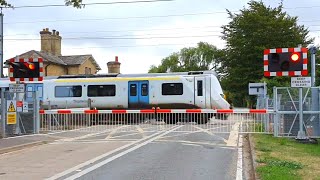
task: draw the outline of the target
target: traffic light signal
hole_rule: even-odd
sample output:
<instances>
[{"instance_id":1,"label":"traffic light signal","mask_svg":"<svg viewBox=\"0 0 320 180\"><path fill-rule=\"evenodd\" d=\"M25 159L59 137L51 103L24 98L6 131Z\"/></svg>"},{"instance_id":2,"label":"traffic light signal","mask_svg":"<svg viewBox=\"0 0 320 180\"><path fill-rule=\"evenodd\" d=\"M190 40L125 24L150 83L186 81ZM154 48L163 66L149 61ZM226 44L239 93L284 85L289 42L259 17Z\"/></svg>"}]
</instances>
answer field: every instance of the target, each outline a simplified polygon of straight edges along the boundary
<instances>
[{"instance_id":1,"label":"traffic light signal","mask_svg":"<svg viewBox=\"0 0 320 180\"><path fill-rule=\"evenodd\" d=\"M43 59L41 58L26 58L22 59L14 58L9 60L4 64L6 64L10 66L9 71L9 76L11 81L42 81L43 79Z\"/></svg>"},{"instance_id":2,"label":"traffic light signal","mask_svg":"<svg viewBox=\"0 0 320 180\"><path fill-rule=\"evenodd\" d=\"M38 78L40 75L40 71L39 62L13 62L8 64L11 65L13 69L13 77L16 78Z\"/></svg>"},{"instance_id":3,"label":"traffic light signal","mask_svg":"<svg viewBox=\"0 0 320 180\"><path fill-rule=\"evenodd\" d=\"M264 55L264 75L267 76L295 76L306 75L308 74L307 67L307 48L278 48L276 49L269 49L265 50Z\"/></svg>"}]
</instances>

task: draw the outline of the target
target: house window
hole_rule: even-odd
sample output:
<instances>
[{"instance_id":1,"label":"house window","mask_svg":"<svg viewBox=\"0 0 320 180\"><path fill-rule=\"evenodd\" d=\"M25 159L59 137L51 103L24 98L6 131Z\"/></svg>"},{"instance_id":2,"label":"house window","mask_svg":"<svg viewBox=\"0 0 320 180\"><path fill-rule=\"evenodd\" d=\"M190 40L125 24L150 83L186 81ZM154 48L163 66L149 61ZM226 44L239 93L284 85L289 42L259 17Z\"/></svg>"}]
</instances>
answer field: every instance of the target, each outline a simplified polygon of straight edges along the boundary
<instances>
[{"instance_id":1,"label":"house window","mask_svg":"<svg viewBox=\"0 0 320 180\"><path fill-rule=\"evenodd\" d=\"M91 74L91 68L85 67L85 74Z\"/></svg>"},{"instance_id":2,"label":"house window","mask_svg":"<svg viewBox=\"0 0 320 180\"><path fill-rule=\"evenodd\" d=\"M162 95L182 95L183 93L183 84L181 83L163 83L162 86Z\"/></svg>"},{"instance_id":3,"label":"house window","mask_svg":"<svg viewBox=\"0 0 320 180\"><path fill-rule=\"evenodd\" d=\"M116 86L114 85L89 85L88 88L88 97L92 97L105 96L115 96L116 94Z\"/></svg>"},{"instance_id":4,"label":"house window","mask_svg":"<svg viewBox=\"0 0 320 180\"><path fill-rule=\"evenodd\" d=\"M55 97L81 97L82 95L82 86L56 86L55 89Z\"/></svg>"}]
</instances>

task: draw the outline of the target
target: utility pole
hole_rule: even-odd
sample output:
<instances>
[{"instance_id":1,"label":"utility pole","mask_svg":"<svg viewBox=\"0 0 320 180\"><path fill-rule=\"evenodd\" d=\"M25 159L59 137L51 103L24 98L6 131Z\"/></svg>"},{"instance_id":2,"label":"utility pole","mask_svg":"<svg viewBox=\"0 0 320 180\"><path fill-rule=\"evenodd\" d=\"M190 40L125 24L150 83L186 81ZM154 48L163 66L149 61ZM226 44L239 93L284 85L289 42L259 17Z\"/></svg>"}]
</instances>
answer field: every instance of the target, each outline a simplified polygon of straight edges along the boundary
<instances>
[{"instance_id":1,"label":"utility pole","mask_svg":"<svg viewBox=\"0 0 320 180\"><path fill-rule=\"evenodd\" d=\"M2 8L1 7L0 18L0 39L1 37L0 42L0 60L1 58L0 63L0 77L2 78L4 77L3 68L3 62L4 64L3 55L3 16L4 16L2 12Z\"/></svg>"}]
</instances>

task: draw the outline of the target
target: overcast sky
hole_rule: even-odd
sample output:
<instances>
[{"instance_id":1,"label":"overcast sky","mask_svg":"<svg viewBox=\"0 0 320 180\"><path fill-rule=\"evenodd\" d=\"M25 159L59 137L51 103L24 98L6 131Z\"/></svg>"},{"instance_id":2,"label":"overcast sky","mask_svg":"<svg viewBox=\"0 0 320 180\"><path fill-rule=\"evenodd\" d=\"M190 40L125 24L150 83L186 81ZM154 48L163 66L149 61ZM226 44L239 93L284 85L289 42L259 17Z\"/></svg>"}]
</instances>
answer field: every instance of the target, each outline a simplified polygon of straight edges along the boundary
<instances>
[{"instance_id":1,"label":"overcast sky","mask_svg":"<svg viewBox=\"0 0 320 180\"><path fill-rule=\"evenodd\" d=\"M159 65L162 58L166 57L184 47L193 47L200 41L211 43L219 48L223 48L225 43L221 38L221 25L227 24L229 20L225 10L237 11L247 5L248 0L175 0L167 2L142 3L105 5L93 5L80 9L68 7L24 8L8 9L4 10L4 59L8 59L30 50L40 50L40 37L39 32L44 28L54 29L60 32L62 39L62 55L69 55L92 54L102 69L99 73L107 73L106 63L118 56L121 63L121 73L146 73L151 65ZM311 31L310 36L316 38L315 44L319 45L320 19L319 15L320 5L320 0L303 1L299 0L284 0L284 8L290 15L299 17L299 24L304 24ZM63 4L65 0L8 0L15 6ZM135 0L88 0L83 3L133 1ZM264 0L265 4L275 7L281 1L273 0Z\"/></svg>"}]
</instances>

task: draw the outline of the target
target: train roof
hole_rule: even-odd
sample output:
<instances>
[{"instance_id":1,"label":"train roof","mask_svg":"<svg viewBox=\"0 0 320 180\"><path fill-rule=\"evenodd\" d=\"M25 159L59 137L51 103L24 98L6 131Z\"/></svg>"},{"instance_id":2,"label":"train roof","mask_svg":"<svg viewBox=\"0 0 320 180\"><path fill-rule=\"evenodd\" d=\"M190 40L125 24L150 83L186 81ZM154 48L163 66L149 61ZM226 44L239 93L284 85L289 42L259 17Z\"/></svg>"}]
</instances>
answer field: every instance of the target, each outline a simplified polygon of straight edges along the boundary
<instances>
[{"instance_id":1,"label":"train roof","mask_svg":"<svg viewBox=\"0 0 320 180\"><path fill-rule=\"evenodd\" d=\"M116 77L150 77L163 76L167 76L186 75L195 75L206 74L210 74L216 76L218 75L213 71L190 71L188 72L182 72L164 73L151 73L133 74L120 74L116 73L100 74L87 74L81 75L63 75L56 78L58 79L77 78L97 78Z\"/></svg>"}]
</instances>

